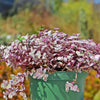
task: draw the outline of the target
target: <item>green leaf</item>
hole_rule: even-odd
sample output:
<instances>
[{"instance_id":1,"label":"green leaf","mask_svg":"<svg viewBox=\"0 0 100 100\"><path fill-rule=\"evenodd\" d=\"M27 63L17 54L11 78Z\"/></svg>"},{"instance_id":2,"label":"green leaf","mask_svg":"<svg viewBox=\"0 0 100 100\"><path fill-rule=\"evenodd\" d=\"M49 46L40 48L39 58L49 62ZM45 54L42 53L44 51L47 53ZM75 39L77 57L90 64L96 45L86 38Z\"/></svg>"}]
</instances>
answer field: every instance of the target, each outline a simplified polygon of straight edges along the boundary
<instances>
[{"instance_id":1,"label":"green leaf","mask_svg":"<svg viewBox=\"0 0 100 100\"><path fill-rule=\"evenodd\" d=\"M93 100L100 100L100 90L99 93L98 91L96 95L95 95Z\"/></svg>"},{"instance_id":2,"label":"green leaf","mask_svg":"<svg viewBox=\"0 0 100 100\"><path fill-rule=\"evenodd\" d=\"M42 24L42 25L39 26L44 27L46 26Z\"/></svg>"},{"instance_id":3,"label":"green leaf","mask_svg":"<svg viewBox=\"0 0 100 100\"><path fill-rule=\"evenodd\" d=\"M20 36L19 34L16 40L19 40L20 42L26 38L21 38L21 34Z\"/></svg>"},{"instance_id":4,"label":"green leaf","mask_svg":"<svg viewBox=\"0 0 100 100\"><path fill-rule=\"evenodd\" d=\"M37 31L35 32L40 33L40 31Z\"/></svg>"},{"instance_id":5,"label":"green leaf","mask_svg":"<svg viewBox=\"0 0 100 100\"><path fill-rule=\"evenodd\" d=\"M44 28L40 28L40 30L44 30Z\"/></svg>"},{"instance_id":6,"label":"green leaf","mask_svg":"<svg viewBox=\"0 0 100 100\"><path fill-rule=\"evenodd\" d=\"M21 36L22 35L18 35L17 39L19 39Z\"/></svg>"}]
</instances>

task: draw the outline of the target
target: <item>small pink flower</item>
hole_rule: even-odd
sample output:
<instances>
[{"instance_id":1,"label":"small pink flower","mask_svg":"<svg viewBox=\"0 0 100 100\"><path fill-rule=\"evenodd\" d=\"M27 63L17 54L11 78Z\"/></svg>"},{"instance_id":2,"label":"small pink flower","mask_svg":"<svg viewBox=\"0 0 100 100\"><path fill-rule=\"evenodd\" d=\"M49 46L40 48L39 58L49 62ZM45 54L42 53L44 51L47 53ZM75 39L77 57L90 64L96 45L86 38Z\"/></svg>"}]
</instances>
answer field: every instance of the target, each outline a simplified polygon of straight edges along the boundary
<instances>
[{"instance_id":1,"label":"small pink flower","mask_svg":"<svg viewBox=\"0 0 100 100\"><path fill-rule=\"evenodd\" d=\"M37 71L33 74L33 78L41 79L43 76L43 80L46 81L47 81L48 74L44 74L46 73L46 69L43 70L42 66L41 68L37 69Z\"/></svg>"},{"instance_id":2,"label":"small pink flower","mask_svg":"<svg viewBox=\"0 0 100 100\"><path fill-rule=\"evenodd\" d=\"M60 29L58 28L53 28L57 31Z\"/></svg>"},{"instance_id":3,"label":"small pink flower","mask_svg":"<svg viewBox=\"0 0 100 100\"><path fill-rule=\"evenodd\" d=\"M100 74L96 74L95 77L99 77L100 79Z\"/></svg>"},{"instance_id":4,"label":"small pink flower","mask_svg":"<svg viewBox=\"0 0 100 100\"><path fill-rule=\"evenodd\" d=\"M68 92L70 87L74 86L72 85L74 84L70 83L67 81L65 85L65 89L67 93Z\"/></svg>"},{"instance_id":5,"label":"small pink flower","mask_svg":"<svg viewBox=\"0 0 100 100\"><path fill-rule=\"evenodd\" d=\"M14 91L13 91L9 93L8 98L12 99L13 97L14 96L18 94Z\"/></svg>"},{"instance_id":6,"label":"small pink flower","mask_svg":"<svg viewBox=\"0 0 100 100\"><path fill-rule=\"evenodd\" d=\"M70 90L79 92L79 89L77 85L73 85L75 86L70 87Z\"/></svg>"},{"instance_id":7,"label":"small pink flower","mask_svg":"<svg viewBox=\"0 0 100 100\"><path fill-rule=\"evenodd\" d=\"M18 93L23 97L24 100L27 100L26 93L22 92Z\"/></svg>"},{"instance_id":8,"label":"small pink flower","mask_svg":"<svg viewBox=\"0 0 100 100\"><path fill-rule=\"evenodd\" d=\"M44 74L43 79L45 81L47 81L48 75L49 74Z\"/></svg>"},{"instance_id":9,"label":"small pink flower","mask_svg":"<svg viewBox=\"0 0 100 100\"><path fill-rule=\"evenodd\" d=\"M100 60L100 55L95 55L95 60L98 61Z\"/></svg>"},{"instance_id":10,"label":"small pink flower","mask_svg":"<svg viewBox=\"0 0 100 100\"><path fill-rule=\"evenodd\" d=\"M65 89L67 93L68 92L70 88L71 91L74 91L79 92L79 89L77 85L74 85L74 82L69 83L68 80L65 85Z\"/></svg>"}]
</instances>

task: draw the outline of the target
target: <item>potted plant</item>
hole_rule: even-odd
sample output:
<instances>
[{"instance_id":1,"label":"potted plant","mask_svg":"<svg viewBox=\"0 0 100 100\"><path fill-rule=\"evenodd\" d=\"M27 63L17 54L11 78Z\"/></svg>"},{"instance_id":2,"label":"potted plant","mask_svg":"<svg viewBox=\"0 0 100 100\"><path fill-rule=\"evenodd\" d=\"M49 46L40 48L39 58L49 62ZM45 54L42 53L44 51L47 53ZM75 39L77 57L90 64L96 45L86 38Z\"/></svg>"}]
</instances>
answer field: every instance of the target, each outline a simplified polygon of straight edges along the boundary
<instances>
[{"instance_id":1,"label":"potted plant","mask_svg":"<svg viewBox=\"0 0 100 100\"><path fill-rule=\"evenodd\" d=\"M88 74L87 73L91 70L93 69L97 71L97 77L100 77L100 43L96 43L89 39L80 39L79 34L77 34L73 36L69 36L68 34L61 32L58 31L58 28L55 28L55 31L50 30L46 30L42 31L38 35L34 35L28 36L30 35L23 36L14 41L10 46L5 47L1 46L2 55L2 59L10 66L15 70L19 67L22 67L20 68L26 72L22 73L18 73L17 75L11 75L12 79L8 81L4 80L1 86L3 88L7 90L2 94L4 94L4 98L7 100L7 98L11 98L19 93L21 95L22 95L24 100L26 100L27 99L25 93L22 92L25 88L23 84L24 80L28 78L27 77L28 75L30 86L31 96L31 100L74 100L76 97L76 100L83 100L84 86L85 79Z\"/></svg>"}]
</instances>

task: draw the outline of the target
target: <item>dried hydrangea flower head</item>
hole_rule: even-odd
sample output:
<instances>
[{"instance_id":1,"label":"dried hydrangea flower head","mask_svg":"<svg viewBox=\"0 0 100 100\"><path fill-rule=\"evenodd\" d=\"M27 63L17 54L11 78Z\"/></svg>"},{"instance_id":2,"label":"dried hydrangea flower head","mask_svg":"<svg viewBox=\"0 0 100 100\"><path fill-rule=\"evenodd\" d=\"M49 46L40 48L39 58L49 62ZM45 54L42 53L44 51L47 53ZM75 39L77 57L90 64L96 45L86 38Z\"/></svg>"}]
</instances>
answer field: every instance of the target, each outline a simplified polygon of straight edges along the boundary
<instances>
[{"instance_id":1,"label":"dried hydrangea flower head","mask_svg":"<svg viewBox=\"0 0 100 100\"><path fill-rule=\"evenodd\" d=\"M69 36L68 34L61 32L58 31L58 28L55 28L55 31L50 30L48 31L46 30L39 33L41 34L37 35L33 35L29 36L30 35L22 36L20 40L16 40L9 46L4 49L3 57L7 64L14 68L15 69L19 67L26 70L27 73L31 75L33 74L33 78L37 78L38 79L42 78L46 81L48 76L46 73L46 72L51 73L57 71L70 71L81 72L82 70L87 71L93 69L97 71L97 75L96 76L100 77L100 43L96 43L89 39L80 39L79 34L77 34L73 36ZM67 92L69 88L74 91L79 91L77 86L71 83L69 86L69 83L67 81L66 86L66 90ZM70 87L71 84L72 87Z\"/></svg>"}]
</instances>

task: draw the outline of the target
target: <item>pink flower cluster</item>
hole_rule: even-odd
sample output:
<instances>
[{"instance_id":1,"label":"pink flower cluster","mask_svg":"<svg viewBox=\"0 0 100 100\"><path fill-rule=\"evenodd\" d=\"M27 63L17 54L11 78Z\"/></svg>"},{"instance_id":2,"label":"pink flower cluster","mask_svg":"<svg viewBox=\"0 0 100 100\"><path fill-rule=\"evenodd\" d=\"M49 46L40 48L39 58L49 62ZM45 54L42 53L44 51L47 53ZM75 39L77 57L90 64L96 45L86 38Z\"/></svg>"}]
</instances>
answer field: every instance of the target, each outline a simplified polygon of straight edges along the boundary
<instances>
[{"instance_id":1,"label":"pink flower cluster","mask_svg":"<svg viewBox=\"0 0 100 100\"><path fill-rule=\"evenodd\" d=\"M67 93L68 92L70 88L71 91L74 91L79 92L79 89L77 85L74 85L74 82L69 83L68 80L65 85L65 89Z\"/></svg>"},{"instance_id":2,"label":"pink flower cluster","mask_svg":"<svg viewBox=\"0 0 100 100\"><path fill-rule=\"evenodd\" d=\"M58 31L58 28L54 30L56 31L48 30L43 31L38 35L34 35L28 36L30 35L22 36L20 40L16 40L9 46L5 48L7 49L2 49L3 53L2 52L3 59L6 63L15 69L19 67L26 70L26 74L27 73L33 76L33 78L37 78L38 79L43 78L44 81L46 81L48 76L48 74L46 74L46 72L51 73L57 71L71 71L80 72L83 70L88 71L92 69L96 70L97 71L97 75L96 76L100 77L100 43L96 43L89 39L81 39L79 38L79 34L77 34L73 36L69 36L68 34L61 32ZM22 84L24 80L25 76L24 75L21 75L19 79L18 77L20 76L17 76L11 80L9 82L5 81L3 82L2 87L9 90L7 91L8 92L4 92L4 96L6 99L7 95L10 99L11 98L15 95L16 95L16 91L21 91L25 89L24 88ZM79 92L78 86L73 83L66 82L66 85L65 85L67 93L70 88L72 91L76 91ZM22 86L21 90L19 88L19 82L21 87ZM19 94L23 95L25 94L21 93ZM9 91L10 91L11 94L9 94Z\"/></svg>"},{"instance_id":3,"label":"pink flower cluster","mask_svg":"<svg viewBox=\"0 0 100 100\"><path fill-rule=\"evenodd\" d=\"M17 94L18 93L22 96L24 100L27 100L26 95L23 91L25 90L25 88L23 84L26 77L26 73L19 73L16 75L11 75L11 77L12 79L8 81L4 80L3 79L3 83L1 85L2 88L6 90L7 91L3 92L3 96L4 95L3 97L6 99L4 100L7 100L7 98L12 99L14 95L15 97Z\"/></svg>"},{"instance_id":4,"label":"pink flower cluster","mask_svg":"<svg viewBox=\"0 0 100 100\"><path fill-rule=\"evenodd\" d=\"M84 70L88 71L88 70L92 69L96 70L99 75L100 73L100 43L96 43L89 39L81 39L79 38L79 34L77 34L73 36L69 36L68 34L61 32L57 31L59 30L54 31L50 30L50 31L45 30L47 31L44 31L40 34L38 36L34 35L30 36L28 35L20 37L24 39L22 41L16 40L8 47L4 50L4 54L3 56L8 65L12 66L14 68L20 67L23 69L29 70L29 71L33 69L36 70L40 68L42 65L43 70L46 70L47 72L64 71L79 71Z\"/></svg>"},{"instance_id":5,"label":"pink flower cluster","mask_svg":"<svg viewBox=\"0 0 100 100\"><path fill-rule=\"evenodd\" d=\"M48 74L44 74L46 73L46 70L42 70L42 67L38 69L37 70L33 76L33 78L41 79L43 76L43 80L46 81L47 81Z\"/></svg>"}]
</instances>

